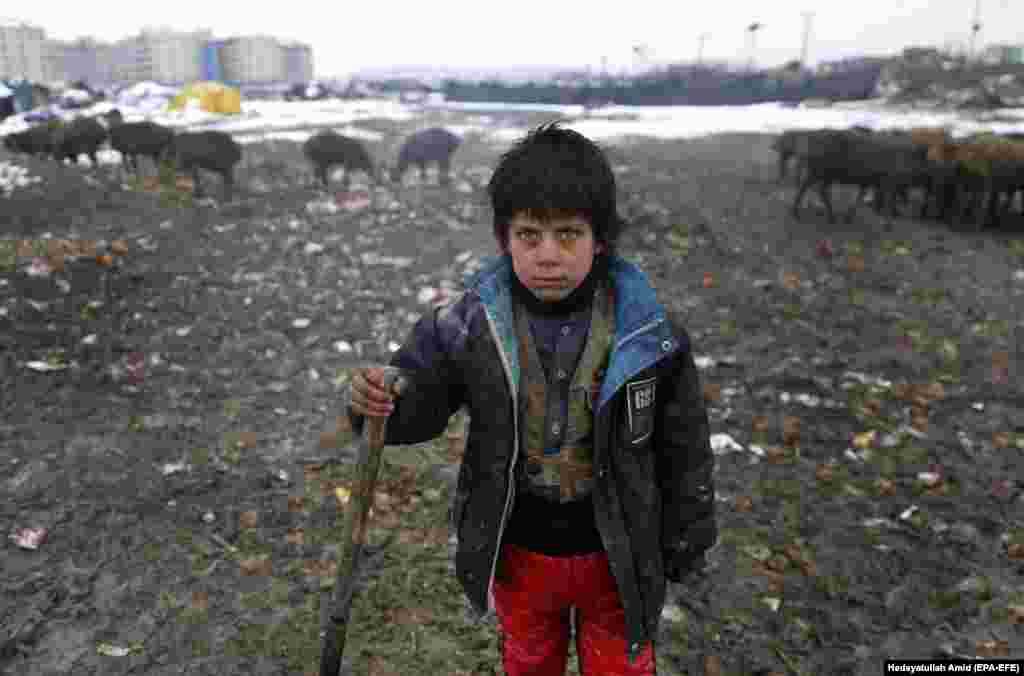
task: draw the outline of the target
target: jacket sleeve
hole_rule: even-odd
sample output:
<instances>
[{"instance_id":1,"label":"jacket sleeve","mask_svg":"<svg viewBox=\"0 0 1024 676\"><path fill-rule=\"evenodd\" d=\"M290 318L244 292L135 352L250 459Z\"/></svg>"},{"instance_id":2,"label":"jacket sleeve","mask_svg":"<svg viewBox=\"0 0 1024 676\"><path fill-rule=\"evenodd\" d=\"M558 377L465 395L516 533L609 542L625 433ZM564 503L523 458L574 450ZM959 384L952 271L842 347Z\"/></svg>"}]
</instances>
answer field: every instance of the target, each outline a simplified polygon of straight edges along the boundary
<instances>
[{"instance_id":1,"label":"jacket sleeve","mask_svg":"<svg viewBox=\"0 0 1024 676\"><path fill-rule=\"evenodd\" d=\"M687 335L679 331L683 349L674 357L667 383L667 395L657 403L656 423L658 439L657 472L661 485L663 512L661 530L663 551L666 567L666 577L677 583L691 570L702 566L704 553L715 544L718 534L715 513L713 473L714 459L710 444L709 424L702 390Z\"/></svg>"},{"instance_id":2,"label":"jacket sleeve","mask_svg":"<svg viewBox=\"0 0 1024 676\"><path fill-rule=\"evenodd\" d=\"M411 381L402 396L395 398L395 409L388 418L385 439L387 445L415 444L433 439L444 431L452 414L465 403L465 388L457 365L452 357L454 341L466 333L459 322L455 306L449 305L426 314L416 323L402 347L393 356L388 365L405 370ZM350 419L354 435L361 435L365 418L351 411L351 383L343 393L344 410Z\"/></svg>"}]
</instances>

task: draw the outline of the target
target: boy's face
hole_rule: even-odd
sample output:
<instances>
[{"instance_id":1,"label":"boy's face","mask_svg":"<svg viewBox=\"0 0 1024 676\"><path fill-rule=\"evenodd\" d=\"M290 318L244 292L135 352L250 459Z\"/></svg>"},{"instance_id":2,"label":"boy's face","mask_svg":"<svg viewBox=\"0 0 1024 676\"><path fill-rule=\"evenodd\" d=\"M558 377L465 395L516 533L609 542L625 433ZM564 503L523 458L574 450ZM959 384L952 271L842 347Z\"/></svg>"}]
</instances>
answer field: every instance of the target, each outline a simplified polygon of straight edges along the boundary
<instances>
[{"instance_id":1,"label":"boy's face","mask_svg":"<svg viewBox=\"0 0 1024 676\"><path fill-rule=\"evenodd\" d=\"M595 254L603 252L603 245L595 241L591 225L582 216L558 216L542 222L521 212L510 221L508 252L512 256L513 268L521 283L542 301L553 302L566 298L580 285L591 269Z\"/></svg>"}]
</instances>

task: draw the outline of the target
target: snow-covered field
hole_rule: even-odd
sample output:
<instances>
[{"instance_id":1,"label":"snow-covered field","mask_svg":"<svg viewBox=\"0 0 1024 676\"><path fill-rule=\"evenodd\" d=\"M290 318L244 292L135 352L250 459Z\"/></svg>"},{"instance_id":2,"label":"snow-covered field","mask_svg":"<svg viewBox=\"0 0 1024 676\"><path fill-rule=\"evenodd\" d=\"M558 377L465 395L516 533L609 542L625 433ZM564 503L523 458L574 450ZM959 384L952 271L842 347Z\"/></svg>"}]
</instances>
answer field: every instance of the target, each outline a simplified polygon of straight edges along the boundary
<instances>
[{"instance_id":1,"label":"snow-covered field","mask_svg":"<svg viewBox=\"0 0 1024 676\"><path fill-rule=\"evenodd\" d=\"M632 136L667 138L687 138L726 132L779 133L787 129L842 128L858 125L879 129L943 126L957 136L988 130L999 133L1024 131L1024 109L1004 109L988 115L955 111L907 109L870 101L840 104L822 108L801 108L772 103L744 106L612 106L586 111L580 106L485 103L444 103L426 108L467 112L468 124L451 125L452 131L462 134L476 132L497 142L511 142L527 130L500 125L501 114L525 111L551 112L565 117L571 127L592 138L607 141ZM144 97L124 103L103 102L81 111L53 109L62 118L103 113L116 106L128 120L148 119L176 128L212 128L229 132L246 142L271 138L303 141L317 128L329 127L368 140L379 140L379 134L353 126L363 119L413 120L425 110L423 106L405 105L391 100L263 101L243 101L241 115L219 115L191 107L179 112L168 112L162 98ZM28 128L24 113L10 117L0 125L0 136Z\"/></svg>"}]
</instances>

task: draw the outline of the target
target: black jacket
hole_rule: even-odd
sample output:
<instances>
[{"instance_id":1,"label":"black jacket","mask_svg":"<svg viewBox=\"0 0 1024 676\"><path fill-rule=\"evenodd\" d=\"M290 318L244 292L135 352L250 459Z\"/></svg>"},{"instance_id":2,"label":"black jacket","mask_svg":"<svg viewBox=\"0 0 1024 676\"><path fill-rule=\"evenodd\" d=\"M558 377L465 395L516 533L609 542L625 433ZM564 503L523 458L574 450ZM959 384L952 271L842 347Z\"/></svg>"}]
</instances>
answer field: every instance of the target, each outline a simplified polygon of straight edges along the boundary
<instances>
[{"instance_id":1,"label":"black jacket","mask_svg":"<svg viewBox=\"0 0 1024 676\"><path fill-rule=\"evenodd\" d=\"M703 396L686 332L670 322L642 271L620 258L611 257L608 270L615 292L615 335L611 358L595 411L595 517L625 608L629 652L635 656L644 642L655 638L665 598L667 576L677 579L717 541L717 528L714 517L713 460ZM518 449L516 396L520 377L510 294L511 259L505 255L480 271L460 299L421 318L403 347L394 356L390 364L412 372L412 381L388 421L386 444L412 444L429 440L442 434L452 413L468 405L470 427L450 517L457 536L456 573L473 609L481 616L493 611L492 585L502 536L515 496L512 474ZM654 404L649 406L639 397L631 408L627 394L650 395L650 378L654 383ZM356 431L361 430L363 419L348 411Z\"/></svg>"}]
</instances>

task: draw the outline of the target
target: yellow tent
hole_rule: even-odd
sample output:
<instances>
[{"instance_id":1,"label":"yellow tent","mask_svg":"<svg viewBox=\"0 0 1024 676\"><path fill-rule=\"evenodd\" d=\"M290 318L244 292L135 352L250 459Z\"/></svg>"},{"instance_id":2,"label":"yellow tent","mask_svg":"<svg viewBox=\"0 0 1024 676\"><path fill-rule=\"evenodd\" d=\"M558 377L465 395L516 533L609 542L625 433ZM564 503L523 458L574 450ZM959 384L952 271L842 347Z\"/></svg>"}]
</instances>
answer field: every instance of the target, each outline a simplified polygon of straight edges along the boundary
<instances>
[{"instance_id":1,"label":"yellow tent","mask_svg":"<svg viewBox=\"0 0 1024 676\"><path fill-rule=\"evenodd\" d=\"M186 86L179 93L168 105L169 110L175 111L184 109L190 100L196 100L201 110L215 113L236 114L241 112L240 102L241 96L238 89L216 82L205 81L193 83Z\"/></svg>"}]
</instances>

